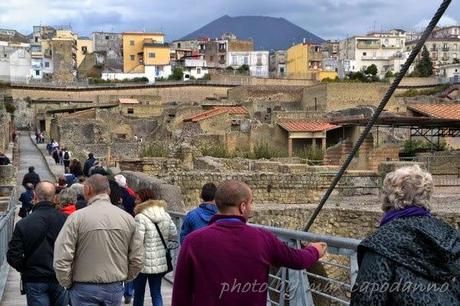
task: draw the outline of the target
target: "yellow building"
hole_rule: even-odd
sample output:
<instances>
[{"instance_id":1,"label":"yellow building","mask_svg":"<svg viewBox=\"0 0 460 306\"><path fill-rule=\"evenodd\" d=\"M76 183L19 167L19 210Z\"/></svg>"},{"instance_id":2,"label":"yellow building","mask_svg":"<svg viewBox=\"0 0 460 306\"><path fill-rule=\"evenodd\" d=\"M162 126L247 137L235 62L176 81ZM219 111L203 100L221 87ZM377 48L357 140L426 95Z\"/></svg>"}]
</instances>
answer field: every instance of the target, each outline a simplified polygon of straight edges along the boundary
<instances>
[{"instance_id":1,"label":"yellow building","mask_svg":"<svg viewBox=\"0 0 460 306\"><path fill-rule=\"evenodd\" d=\"M87 54L89 54L93 53L93 40L87 37L78 37L77 42L77 68L81 64Z\"/></svg>"},{"instance_id":2,"label":"yellow building","mask_svg":"<svg viewBox=\"0 0 460 306\"><path fill-rule=\"evenodd\" d=\"M170 50L169 45L164 43L164 33L148 33L126 32L123 35L123 61L124 73L145 73L146 66L162 66L169 65L170 61Z\"/></svg>"},{"instance_id":3,"label":"yellow building","mask_svg":"<svg viewBox=\"0 0 460 306\"><path fill-rule=\"evenodd\" d=\"M321 71L322 67L322 59L321 46L305 43L301 43L291 47L287 51L287 74L288 78L295 79L312 79L315 72Z\"/></svg>"}]
</instances>

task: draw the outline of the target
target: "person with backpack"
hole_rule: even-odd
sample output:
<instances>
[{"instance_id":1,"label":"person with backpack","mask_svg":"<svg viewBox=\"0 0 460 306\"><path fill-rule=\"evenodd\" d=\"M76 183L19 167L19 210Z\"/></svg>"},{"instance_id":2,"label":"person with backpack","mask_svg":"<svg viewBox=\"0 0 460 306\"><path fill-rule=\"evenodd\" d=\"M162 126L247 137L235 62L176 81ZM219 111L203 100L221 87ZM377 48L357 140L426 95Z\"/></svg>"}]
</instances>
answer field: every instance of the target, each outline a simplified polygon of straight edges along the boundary
<instances>
[{"instance_id":1,"label":"person with backpack","mask_svg":"<svg viewBox=\"0 0 460 306\"><path fill-rule=\"evenodd\" d=\"M69 151L65 148L63 150L63 163L65 168L67 168L70 166L71 158L70 160L70 155Z\"/></svg>"},{"instance_id":2,"label":"person with backpack","mask_svg":"<svg viewBox=\"0 0 460 306\"><path fill-rule=\"evenodd\" d=\"M18 214L19 217L23 218L27 216L32 209L33 206L32 201L33 203L34 191L34 185L31 183L27 183L25 187L26 191L21 194L19 200L22 204Z\"/></svg>"},{"instance_id":3,"label":"person with backpack","mask_svg":"<svg viewBox=\"0 0 460 306\"><path fill-rule=\"evenodd\" d=\"M16 224L7 252L7 261L16 270L21 273L21 279L27 300L27 305L31 306L40 305L66 306L70 303L67 291L58 283L53 266L54 248L54 244L59 233L65 222L66 217L56 209L52 202L55 196L55 186L50 182L40 182L35 189L33 212L28 217L21 220Z\"/></svg>"}]
</instances>

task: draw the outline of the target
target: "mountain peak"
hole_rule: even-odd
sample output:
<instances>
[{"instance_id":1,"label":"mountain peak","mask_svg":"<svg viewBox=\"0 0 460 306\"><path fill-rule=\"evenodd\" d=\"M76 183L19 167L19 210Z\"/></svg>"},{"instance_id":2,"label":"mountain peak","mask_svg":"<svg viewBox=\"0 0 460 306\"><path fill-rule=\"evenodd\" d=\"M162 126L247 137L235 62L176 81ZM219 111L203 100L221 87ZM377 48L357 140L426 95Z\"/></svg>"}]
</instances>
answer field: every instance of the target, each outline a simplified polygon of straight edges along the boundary
<instances>
[{"instance_id":1,"label":"mountain peak","mask_svg":"<svg viewBox=\"0 0 460 306\"><path fill-rule=\"evenodd\" d=\"M316 43L323 43L323 39L281 17L257 16L238 16L232 17L228 15L224 15L199 29L183 37L181 40L185 40L196 39L200 37L208 37L212 38L221 37L223 33L233 33L240 39L253 39L255 44L255 50L285 50L295 44L305 41Z\"/></svg>"}]
</instances>

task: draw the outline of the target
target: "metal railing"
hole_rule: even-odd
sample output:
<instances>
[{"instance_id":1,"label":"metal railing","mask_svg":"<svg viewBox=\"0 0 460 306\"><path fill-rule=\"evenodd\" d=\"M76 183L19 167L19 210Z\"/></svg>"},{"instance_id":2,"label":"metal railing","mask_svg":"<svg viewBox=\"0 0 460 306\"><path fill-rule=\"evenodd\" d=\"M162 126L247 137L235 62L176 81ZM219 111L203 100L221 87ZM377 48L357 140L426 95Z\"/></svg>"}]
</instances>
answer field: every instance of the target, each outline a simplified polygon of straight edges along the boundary
<instances>
[{"instance_id":1,"label":"metal railing","mask_svg":"<svg viewBox=\"0 0 460 306\"><path fill-rule=\"evenodd\" d=\"M3 189L7 188L10 189L10 193L6 196L10 199L8 199L8 209L4 212L0 213L0 300L2 298L6 282L9 269L9 266L6 260L6 255L8 248L8 244L11 239L13 233L14 225L14 221L16 205L16 190L14 186L0 186Z\"/></svg>"},{"instance_id":2,"label":"metal railing","mask_svg":"<svg viewBox=\"0 0 460 306\"><path fill-rule=\"evenodd\" d=\"M312 306L316 304L339 305L349 305L351 290L358 273L357 250L360 240L333 236L322 235L306 232L260 225L250 224L252 226L269 231L291 247L299 248L301 243L323 241L328 244L328 255L322 258L317 265L310 270L294 270L283 267L276 269L272 268L269 275L268 290L268 305ZM182 225L185 213L169 212L179 231ZM180 247L172 252L174 265L176 264ZM165 278L172 283L174 275L170 275Z\"/></svg>"}]
</instances>

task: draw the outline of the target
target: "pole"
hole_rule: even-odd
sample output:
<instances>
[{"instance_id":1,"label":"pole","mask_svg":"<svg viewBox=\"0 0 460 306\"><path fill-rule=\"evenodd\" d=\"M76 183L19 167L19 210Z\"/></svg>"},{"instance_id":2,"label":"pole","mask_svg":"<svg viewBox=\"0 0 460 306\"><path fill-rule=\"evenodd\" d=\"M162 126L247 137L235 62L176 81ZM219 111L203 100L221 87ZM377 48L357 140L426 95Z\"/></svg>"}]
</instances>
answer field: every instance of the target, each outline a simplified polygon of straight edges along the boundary
<instances>
[{"instance_id":1,"label":"pole","mask_svg":"<svg viewBox=\"0 0 460 306\"><path fill-rule=\"evenodd\" d=\"M343 175L373 126L386 105L401 81L425 43L427 39L440 19L443 15L450 4L452 0L444 0L431 20L417 44L415 48L412 51L402 68L384 96L376 110L345 161L329 187L315 210L310 217L303 231L309 231L319 213Z\"/></svg>"}]
</instances>

